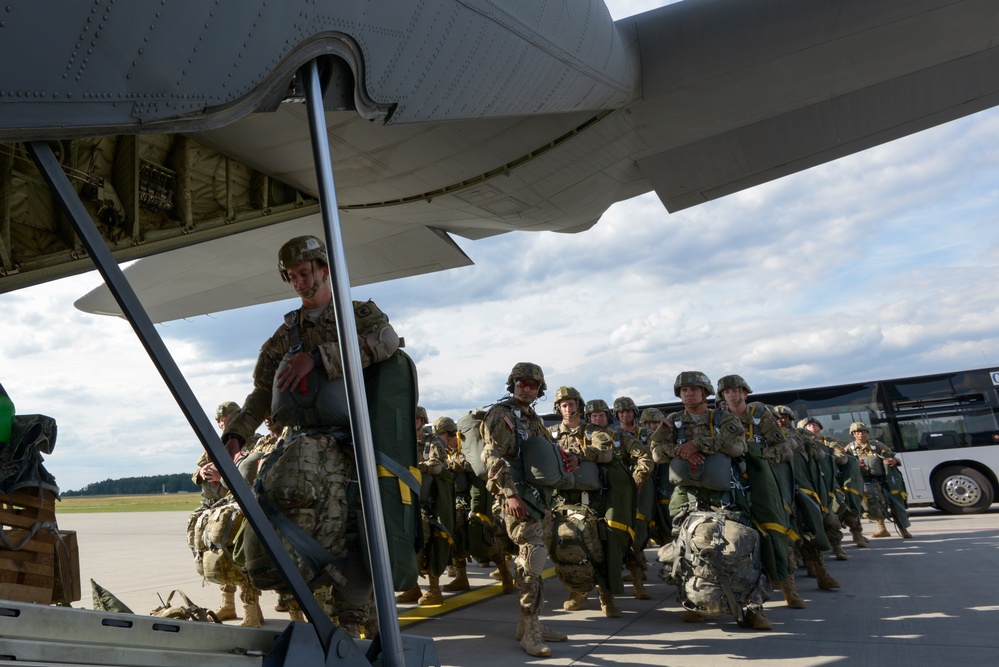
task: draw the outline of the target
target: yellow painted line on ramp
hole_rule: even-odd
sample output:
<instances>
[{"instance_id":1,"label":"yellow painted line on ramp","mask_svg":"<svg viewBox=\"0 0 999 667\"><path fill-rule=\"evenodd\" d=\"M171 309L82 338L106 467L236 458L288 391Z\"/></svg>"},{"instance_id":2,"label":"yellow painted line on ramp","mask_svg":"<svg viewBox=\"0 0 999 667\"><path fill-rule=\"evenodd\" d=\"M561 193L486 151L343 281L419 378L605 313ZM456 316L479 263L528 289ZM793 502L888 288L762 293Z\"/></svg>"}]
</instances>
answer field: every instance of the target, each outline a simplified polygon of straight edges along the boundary
<instances>
[{"instance_id":1,"label":"yellow painted line on ramp","mask_svg":"<svg viewBox=\"0 0 999 667\"><path fill-rule=\"evenodd\" d=\"M445 599L444 604L429 606L417 606L399 613L399 623L401 628L430 618L446 614L489 598L502 594L502 582L496 583L480 587ZM555 567L547 568L541 575L546 579L555 576Z\"/></svg>"}]
</instances>

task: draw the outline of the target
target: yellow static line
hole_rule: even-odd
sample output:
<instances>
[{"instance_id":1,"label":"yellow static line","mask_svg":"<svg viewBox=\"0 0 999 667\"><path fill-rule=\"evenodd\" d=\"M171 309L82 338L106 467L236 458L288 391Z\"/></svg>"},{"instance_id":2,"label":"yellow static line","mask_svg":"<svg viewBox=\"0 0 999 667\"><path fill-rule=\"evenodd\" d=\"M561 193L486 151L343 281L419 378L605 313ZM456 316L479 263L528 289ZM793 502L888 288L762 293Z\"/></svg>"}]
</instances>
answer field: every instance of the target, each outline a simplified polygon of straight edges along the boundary
<instances>
[{"instance_id":1,"label":"yellow static line","mask_svg":"<svg viewBox=\"0 0 999 667\"><path fill-rule=\"evenodd\" d=\"M445 602L441 605L425 606L418 606L399 613L399 624L401 628L436 616L443 615L489 598L502 594L502 582L496 583L484 586L453 596L445 598ZM545 580L555 576L555 568L551 567L543 571L542 576Z\"/></svg>"}]
</instances>

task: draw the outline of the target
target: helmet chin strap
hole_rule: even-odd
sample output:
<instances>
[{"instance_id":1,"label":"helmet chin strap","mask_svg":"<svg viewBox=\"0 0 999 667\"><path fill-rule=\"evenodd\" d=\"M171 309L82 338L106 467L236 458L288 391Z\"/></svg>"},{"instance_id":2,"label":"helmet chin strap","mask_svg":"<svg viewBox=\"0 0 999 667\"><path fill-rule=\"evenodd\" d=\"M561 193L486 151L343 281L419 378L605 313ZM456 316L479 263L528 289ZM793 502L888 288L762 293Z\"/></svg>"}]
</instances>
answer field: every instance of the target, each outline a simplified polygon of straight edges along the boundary
<instances>
[{"instance_id":1,"label":"helmet chin strap","mask_svg":"<svg viewBox=\"0 0 999 667\"><path fill-rule=\"evenodd\" d=\"M315 259L309 261L312 268L312 273L314 281L312 286L307 292L303 294L303 298L310 298L316 294L322 283L316 276L316 269L317 267Z\"/></svg>"}]
</instances>

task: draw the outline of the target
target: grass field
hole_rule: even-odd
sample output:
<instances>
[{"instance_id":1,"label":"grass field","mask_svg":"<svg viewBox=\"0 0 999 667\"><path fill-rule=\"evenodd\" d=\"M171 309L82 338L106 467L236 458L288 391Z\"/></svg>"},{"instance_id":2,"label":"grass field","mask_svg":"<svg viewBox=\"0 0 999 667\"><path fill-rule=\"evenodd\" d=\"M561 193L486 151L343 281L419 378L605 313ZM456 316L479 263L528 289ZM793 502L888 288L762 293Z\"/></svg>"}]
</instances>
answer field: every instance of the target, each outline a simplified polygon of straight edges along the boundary
<instances>
[{"instance_id":1,"label":"grass field","mask_svg":"<svg viewBox=\"0 0 999 667\"><path fill-rule=\"evenodd\" d=\"M187 494L127 495L109 496L84 496L64 497L56 506L57 513L135 512L162 511L192 511L200 505L201 493L189 493Z\"/></svg>"}]
</instances>

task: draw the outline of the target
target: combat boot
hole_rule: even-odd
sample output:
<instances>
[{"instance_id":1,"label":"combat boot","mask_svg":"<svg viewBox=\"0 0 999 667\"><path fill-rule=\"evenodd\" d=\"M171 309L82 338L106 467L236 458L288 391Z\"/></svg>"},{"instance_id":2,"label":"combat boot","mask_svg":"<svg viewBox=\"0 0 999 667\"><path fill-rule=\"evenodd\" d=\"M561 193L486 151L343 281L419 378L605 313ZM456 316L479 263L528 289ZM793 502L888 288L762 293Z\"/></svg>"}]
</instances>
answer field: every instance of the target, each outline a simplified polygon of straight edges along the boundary
<instances>
[{"instance_id":1,"label":"combat boot","mask_svg":"<svg viewBox=\"0 0 999 667\"><path fill-rule=\"evenodd\" d=\"M552 654L551 649L544 643L542 626L537 616L521 613L524 627L524 631L520 641L522 647L529 655L537 657L550 657Z\"/></svg>"},{"instance_id":2,"label":"combat boot","mask_svg":"<svg viewBox=\"0 0 999 667\"><path fill-rule=\"evenodd\" d=\"M264 621L261 608L258 602L255 602L251 604L243 604L243 618L239 625L245 627L258 628L262 626Z\"/></svg>"},{"instance_id":3,"label":"combat boot","mask_svg":"<svg viewBox=\"0 0 999 667\"><path fill-rule=\"evenodd\" d=\"M507 557L499 567L502 584L502 594L510 594L514 592L514 581L509 566L509 558Z\"/></svg>"},{"instance_id":4,"label":"combat boot","mask_svg":"<svg viewBox=\"0 0 999 667\"><path fill-rule=\"evenodd\" d=\"M690 610L686 610L683 615L682 620L685 623L698 623L703 622L708 619L702 614L696 611Z\"/></svg>"},{"instance_id":5,"label":"combat boot","mask_svg":"<svg viewBox=\"0 0 999 667\"><path fill-rule=\"evenodd\" d=\"M849 560L849 555L843 550L841 541L837 541L832 543L831 542L832 552L836 559L842 561Z\"/></svg>"},{"instance_id":6,"label":"combat boot","mask_svg":"<svg viewBox=\"0 0 999 667\"><path fill-rule=\"evenodd\" d=\"M757 610L753 609L747 609L746 611L745 618L746 624L754 630L765 631L770 631L774 628L772 622L767 618L762 609Z\"/></svg>"},{"instance_id":7,"label":"combat boot","mask_svg":"<svg viewBox=\"0 0 999 667\"><path fill-rule=\"evenodd\" d=\"M876 522L878 526L878 530L872 534L872 538L881 538L890 537L890 534L885 525L885 521L882 519L877 519Z\"/></svg>"},{"instance_id":8,"label":"combat boot","mask_svg":"<svg viewBox=\"0 0 999 667\"><path fill-rule=\"evenodd\" d=\"M442 587L442 590L446 592L453 592L470 590L470 586L467 575L466 563L463 561L455 564L454 568L456 572L455 578L450 582Z\"/></svg>"},{"instance_id":9,"label":"combat boot","mask_svg":"<svg viewBox=\"0 0 999 667\"><path fill-rule=\"evenodd\" d=\"M907 528L899 526L899 530L901 535L904 539L909 539L913 538L913 536L907 529Z\"/></svg>"},{"instance_id":10,"label":"combat boot","mask_svg":"<svg viewBox=\"0 0 999 667\"><path fill-rule=\"evenodd\" d=\"M855 544L858 548L868 548L869 544L867 539L863 534L862 528L858 527L857 529L851 529L851 533L853 540Z\"/></svg>"},{"instance_id":11,"label":"combat boot","mask_svg":"<svg viewBox=\"0 0 999 667\"><path fill-rule=\"evenodd\" d=\"M302 610L296 602L293 602L287 605L288 609L287 610L289 614L291 621L300 622L306 622L306 618Z\"/></svg>"},{"instance_id":12,"label":"combat boot","mask_svg":"<svg viewBox=\"0 0 999 667\"><path fill-rule=\"evenodd\" d=\"M643 599L641 600L651 599L652 596L644 589L645 574L641 566L636 566L631 569L633 589L633 596L637 599Z\"/></svg>"},{"instance_id":13,"label":"combat boot","mask_svg":"<svg viewBox=\"0 0 999 667\"><path fill-rule=\"evenodd\" d=\"M563 609L567 611L578 611L584 607L587 599L587 593L571 591L570 590L569 597L563 605Z\"/></svg>"},{"instance_id":14,"label":"combat boot","mask_svg":"<svg viewBox=\"0 0 999 667\"><path fill-rule=\"evenodd\" d=\"M607 618L618 618L622 616L622 610L617 606L613 596L610 592L600 589L599 592L599 597L601 609Z\"/></svg>"},{"instance_id":15,"label":"combat boot","mask_svg":"<svg viewBox=\"0 0 999 667\"><path fill-rule=\"evenodd\" d=\"M567 641L567 635L552 629L539 622L542 632L542 640L545 642L563 642ZM518 623L516 635L516 640L522 640L525 630L525 615L522 614Z\"/></svg>"},{"instance_id":16,"label":"combat boot","mask_svg":"<svg viewBox=\"0 0 999 667\"><path fill-rule=\"evenodd\" d=\"M421 590L419 584L415 584L413 587L403 592L396 596L396 601L400 603L408 603L417 602L421 597Z\"/></svg>"},{"instance_id":17,"label":"combat boot","mask_svg":"<svg viewBox=\"0 0 999 667\"><path fill-rule=\"evenodd\" d=\"M840 583L830 574L822 561L818 560L816 564L817 574L817 583L820 590L830 590L840 588Z\"/></svg>"},{"instance_id":18,"label":"combat boot","mask_svg":"<svg viewBox=\"0 0 999 667\"><path fill-rule=\"evenodd\" d=\"M422 606L440 605L444 602L442 593L439 584L439 576L429 575L429 584L427 592L418 599L418 604Z\"/></svg>"},{"instance_id":19,"label":"combat boot","mask_svg":"<svg viewBox=\"0 0 999 667\"><path fill-rule=\"evenodd\" d=\"M237 618L235 606L235 598L236 586L231 584L222 586L222 605L214 611L221 621L232 620Z\"/></svg>"},{"instance_id":20,"label":"combat boot","mask_svg":"<svg viewBox=\"0 0 999 667\"><path fill-rule=\"evenodd\" d=\"M806 603L797 592L795 579L793 573L788 575L785 579L780 582L780 587L784 597L787 607L794 609L802 609L806 607Z\"/></svg>"}]
</instances>

